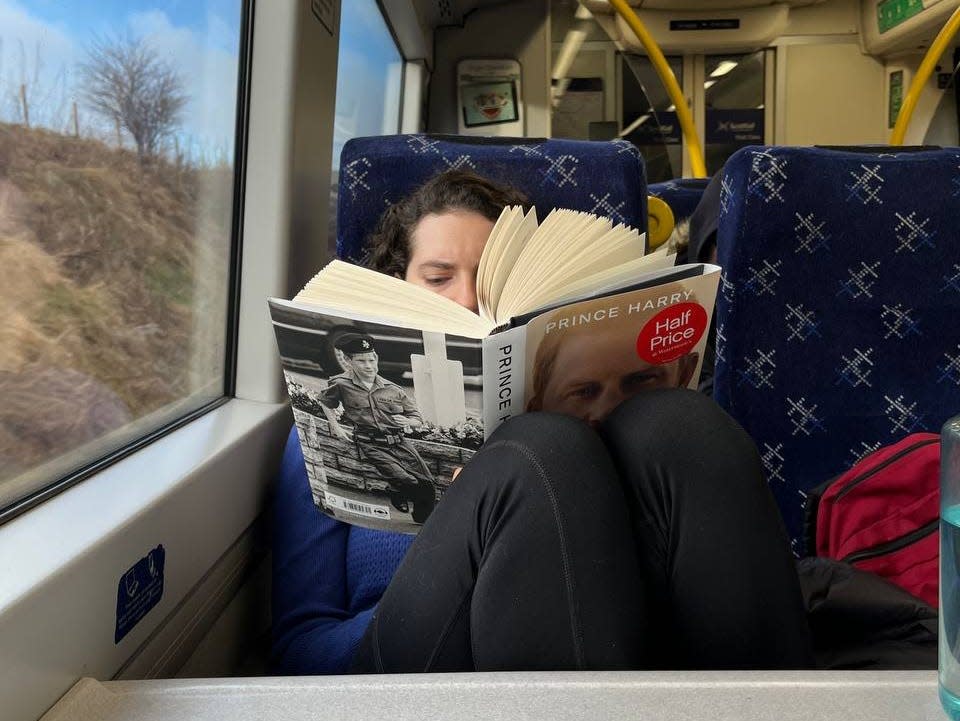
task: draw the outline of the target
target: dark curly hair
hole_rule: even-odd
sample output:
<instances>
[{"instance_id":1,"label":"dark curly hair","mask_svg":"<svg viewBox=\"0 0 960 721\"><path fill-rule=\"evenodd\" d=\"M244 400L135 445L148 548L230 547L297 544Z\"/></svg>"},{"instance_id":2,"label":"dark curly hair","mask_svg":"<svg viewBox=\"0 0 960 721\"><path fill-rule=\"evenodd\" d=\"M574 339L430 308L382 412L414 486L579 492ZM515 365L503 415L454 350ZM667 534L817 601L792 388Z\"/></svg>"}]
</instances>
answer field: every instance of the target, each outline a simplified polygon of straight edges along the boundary
<instances>
[{"instance_id":1,"label":"dark curly hair","mask_svg":"<svg viewBox=\"0 0 960 721\"><path fill-rule=\"evenodd\" d=\"M436 175L403 200L390 206L383 214L376 230L369 236L365 264L372 269L400 278L404 277L411 255L410 245L412 234L418 223L427 215L461 210L477 212L495 223L504 207L519 205L526 209L529 204L525 196L517 190L488 180L471 171L452 169Z\"/></svg>"}]
</instances>

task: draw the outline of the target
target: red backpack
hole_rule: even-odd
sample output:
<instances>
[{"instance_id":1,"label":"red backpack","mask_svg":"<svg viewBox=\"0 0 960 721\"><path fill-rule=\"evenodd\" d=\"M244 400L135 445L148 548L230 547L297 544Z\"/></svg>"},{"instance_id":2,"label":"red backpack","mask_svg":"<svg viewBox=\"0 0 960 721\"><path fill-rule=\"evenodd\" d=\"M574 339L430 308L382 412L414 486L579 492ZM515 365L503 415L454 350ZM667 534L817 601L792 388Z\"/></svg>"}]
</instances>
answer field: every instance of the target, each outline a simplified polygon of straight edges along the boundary
<instances>
[{"instance_id":1,"label":"red backpack","mask_svg":"<svg viewBox=\"0 0 960 721\"><path fill-rule=\"evenodd\" d=\"M815 555L840 560L880 576L912 593L934 607L938 606L939 571L939 488L940 442L937 433L917 433L867 455L846 472L810 492L807 501L807 548Z\"/></svg>"}]
</instances>

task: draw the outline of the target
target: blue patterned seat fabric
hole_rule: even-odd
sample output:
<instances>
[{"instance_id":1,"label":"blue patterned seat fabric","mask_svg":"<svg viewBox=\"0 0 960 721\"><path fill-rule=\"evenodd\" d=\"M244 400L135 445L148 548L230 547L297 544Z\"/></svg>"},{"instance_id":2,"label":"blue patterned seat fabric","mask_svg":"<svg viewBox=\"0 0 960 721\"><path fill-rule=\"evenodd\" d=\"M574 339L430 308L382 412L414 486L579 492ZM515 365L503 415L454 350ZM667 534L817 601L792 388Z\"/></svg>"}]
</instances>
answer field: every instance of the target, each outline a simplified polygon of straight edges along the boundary
<instances>
[{"instance_id":1,"label":"blue patterned seat fabric","mask_svg":"<svg viewBox=\"0 0 960 721\"><path fill-rule=\"evenodd\" d=\"M385 208L404 197L432 176L449 168L466 168L492 180L511 185L524 192L534 205L541 220L555 207L563 207L600 214L640 229L646 228L646 183L643 159L636 147L625 141L598 142L517 138L487 138L417 135L396 135L351 139L342 150L339 183L337 256L342 259L355 261L361 258L365 240L374 229Z\"/></svg>"},{"instance_id":2,"label":"blue patterned seat fabric","mask_svg":"<svg viewBox=\"0 0 960 721\"><path fill-rule=\"evenodd\" d=\"M669 205L673 213L675 222L689 218L699 203L705 189L710 182L710 178L690 178L688 179L678 179L657 183L653 183L648 186L648 194L659 198Z\"/></svg>"},{"instance_id":3,"label":"blue patterned seat fabric","mask_svg":"<svg viewBox=\"0 0 960 721\"><path fill-rule=\"evenodd\" d=\"M960 148L905 152L883 147L866 152L839 149L749 147L729 158L722 182L718 243L720 264L724 269L717 309L716 400L742 424L757 443L768 478L797 549L802 526L802 503L807 490L841 472L868 452L917 431L938 431L947 418L960 411Z\"/></svg>"}]
</instances>

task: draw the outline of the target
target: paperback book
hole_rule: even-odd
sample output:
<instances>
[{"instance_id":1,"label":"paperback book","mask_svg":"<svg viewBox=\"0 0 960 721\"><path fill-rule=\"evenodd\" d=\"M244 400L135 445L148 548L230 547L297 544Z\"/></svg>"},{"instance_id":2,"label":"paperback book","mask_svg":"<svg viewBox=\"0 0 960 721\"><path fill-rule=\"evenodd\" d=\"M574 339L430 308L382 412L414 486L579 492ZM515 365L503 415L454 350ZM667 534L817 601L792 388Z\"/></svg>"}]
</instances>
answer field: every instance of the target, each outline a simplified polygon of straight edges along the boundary
<instances>
[{"instance_id":1,"label":"paperback book","mask_svg":"<svg viewBox=\"0 0 960 721\"><path fill-rule=\"evenodd\" d=\"M335 260L319 272L293 300L270 299L269 305L314 500L322 511L342 521L377 529L415 533L459 472L497 427L519 413L538 410L565 413L597 425L618 403L648 388L697 386L720 270L709 264L674 265L674 256L664 248L646 255L644 235L604 218L573 211L555 210L538 225L534 209L506 208L495 225L481 257L477 280L479 315L418 285Z\"/></svg>"}]
</instances>

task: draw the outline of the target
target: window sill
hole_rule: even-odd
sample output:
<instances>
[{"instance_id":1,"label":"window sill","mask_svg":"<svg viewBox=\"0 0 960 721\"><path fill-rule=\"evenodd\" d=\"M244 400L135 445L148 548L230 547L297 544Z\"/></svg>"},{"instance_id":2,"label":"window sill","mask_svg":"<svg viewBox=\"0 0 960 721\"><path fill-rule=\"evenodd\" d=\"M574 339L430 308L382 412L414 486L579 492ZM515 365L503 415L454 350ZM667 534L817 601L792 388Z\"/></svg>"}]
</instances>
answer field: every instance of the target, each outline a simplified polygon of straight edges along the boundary
<instances>
[{"instance_id":1,"label":"window sill","mask_svg":"<svg viewBox=\"0 0 960 721\"><path fill-rule=\"evenodd\" d=\"M81 676L110 679L163 622L262 510L266 491L275 472L291 421L287 404L266 404L234 399L0 527L0 664L5 670L0 685L0 694L10 719L37 718ZM160 543L166 551L163 593L159 602L118 643L114 643L118 586L124 573Z\"/></svg>"}]
</instances>

